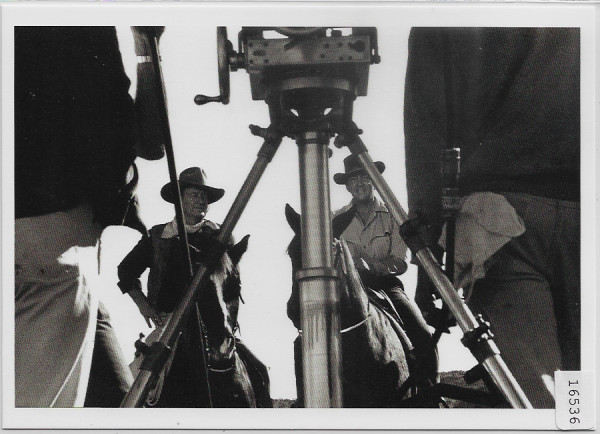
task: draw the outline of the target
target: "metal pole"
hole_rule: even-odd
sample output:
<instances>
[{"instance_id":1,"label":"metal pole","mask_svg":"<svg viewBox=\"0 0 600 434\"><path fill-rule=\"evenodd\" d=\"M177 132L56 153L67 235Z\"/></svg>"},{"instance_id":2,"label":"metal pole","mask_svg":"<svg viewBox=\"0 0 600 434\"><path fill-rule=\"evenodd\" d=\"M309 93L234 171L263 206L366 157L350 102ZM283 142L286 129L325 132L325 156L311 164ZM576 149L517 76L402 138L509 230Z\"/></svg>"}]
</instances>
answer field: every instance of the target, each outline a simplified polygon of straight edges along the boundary
<instances>
[{"instance_id":1,"label":"metal pole","mask_svg":"<svg viewBox=\"0 0 600 434\"><path fill-rule=\"evenodd\" d=\"M414 253L458 323L465 336L470 334L481 325L471 312L441 269L433 254L429 248L422 248ZM501 358L497 347L491 339L482 339L479 345L479 351L472 353L484 367L509 404L514 408L533 408L523 391ZM396 222L400 225L408 221L408 216L396 198L385 180L375 166L365 146L357 135L341 138L341 142L349 147L352 153L356 155L364 169L371 179L376 189L381 196Z\"/></svg>"},{"instance_id":2,"label":"metal pole","mask_svg":"<svg viewBox=\"0 0 600 434\"><path fill-rule=\"evenodd\" d=\"M470 332L479 326L477 321L446 276L441 270L432 252L428 248L417 251L416 256L434 284L443 300L447 304L464 334ZM500 356L498 348L493 341L487 340L486 344L488 347L480 357L475 355L478 360L484 367L509 404L514 408L533 408L525 394Z\"/></svg>"},{"instance_id":3,"label":"metal pole","mask_svg":"<svg viewBox=\"0 0 600 434\"><path fill-rule=\"evenodd\" d=\"M196 272L181 301L174 311L159 340L150 347L151 353L158 354L147 363L145 355L143 365L131 388L121 403L121 407L141 407L152 385L156 380L160 371L166 360L166 356L172 349L192 310L202 288L201 283L206 274L207 266L201 265ZM266 139L252 168L229 211L222 226L217 239L223 245L229 241L233 230L267 166L282 141L280 137L270 137Z\"/></svg>"},{"instance_id":4,"label":"metal pole","mask_svg":"<svg viewBox=\"0 0 600 434\"><path fill-rule=\"evenodd\" d=\"M297 273L300 289L300 297L302 333L302 351L305 406L315 408L342 407L341 362L341 339L339 321L339 297L336 284L336 275L333 265L331 217L329 192L328 145L329 138L326 134L307 132L297 139L299 154L301 205L301 236L303 269Z\"/></svg>"},{"instance_id":5,"label":"metal pole","mask_svg":"<svg viewBox=\"0 0 600 434\"><path fill-rule=\"evenodd\" d=\"M159 118L158 125L153 126L160 128L160 133L164 141L163 145L167 158L169 175L174 191L174 206L181 252L189 279L193 276L193 268L191 260L181 197L181 190L178 181L168 111L167 95L162 71L159 44L159 31L162 32L163 28L149 27L133 27L132 29L139 38L144 39L150 53L151 74L147 74L147 70L141 69L146 73L141 76L138 85L138 97L145 97L147 101L152 101ZM206 343L202 331L202 319L197 309L196 326L200 332L200 346L201 356L204 363L204 369L195 373L197 379L206 385L208 404L212 409L212 399L208 375L206 355Z\"/></svg>"}]
</instances>

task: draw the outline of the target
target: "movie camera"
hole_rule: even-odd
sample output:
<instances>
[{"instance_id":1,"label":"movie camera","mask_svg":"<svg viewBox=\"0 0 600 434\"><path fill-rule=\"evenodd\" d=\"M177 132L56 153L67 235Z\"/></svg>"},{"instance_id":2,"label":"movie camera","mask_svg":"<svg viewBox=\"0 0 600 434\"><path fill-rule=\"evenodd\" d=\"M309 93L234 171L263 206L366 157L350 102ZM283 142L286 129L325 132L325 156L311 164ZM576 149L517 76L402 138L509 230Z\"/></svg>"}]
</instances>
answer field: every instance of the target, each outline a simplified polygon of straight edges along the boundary
<instances>
[{"instance_id":1,"label":"movie camera","mask_svg":"<svg viewBox=\"0 0 600 434\"><path fill-rule=\"evenodd\" d=\"M284 136L292 138L298 145L300 175L302 268L296 275L300 288L305 406L310 407L342 407L341 362L341 342L339 320L339 297L336 287L337 274L333 266L328 160L330 154L329 141L334 135L336 147L346 146L357 158L401 229L401 235L433 283L464 334L463 341L478 361L478 366L513 408L531 408L529 401L502 360L486 322L473 315L443 272L431 251L420 237L418 222L411 220L376 167L359 135L362 131L352 121L353 103L357 96L366 96L370 65L380 63L376 27L243 27L238 36L238 52L228 39L225 27L217 27L218 76L220 95L213 97L197 94L195 101L199 106L211 102L230 103L230 72L244 69L249 73L252 99L265 101L268 105L271 125L267 128L250 125L251 133L265 139L256 160L222 224L217 240L225 245L268 164L272 159ZM183 325L191 314L208 268L200 265L159 340L148 349L140 372L123 402L121 407L140 407L158 377ZM159 34L152 28L137 28L149 43L155 81L146 80L146 86L158 103L168 160L173 160L158 46ZM177 175L173 162L169 165L172 179L176 185ZM181 214L179 202L176 208L177 216ZM147 83L157 84L151 89Z\"/></svg>"},{"instance_id":2,"label":"movie camera","mask_svg":"<svg viewBox=\"0 0 600 434\"><path fill-rule=\"evenodd\" d=\"M198 105L216 101L228 105L230 95L229 72L244 69L248 72L253 100L264 100L269 106L272 125L277 125L282 133L292 138L309 130L331 133L338 132L352 123L352 104L357 96L367 96L369 66L380 62L377 43L377 29L372 27L349 28L297 27L243 27L238 36L238 52L233 50L233 44L228 40L225 27L218 27L217 34L218 68L220 95L216 97L196 96L195 100Z\"/></svg>"}]
</instances>

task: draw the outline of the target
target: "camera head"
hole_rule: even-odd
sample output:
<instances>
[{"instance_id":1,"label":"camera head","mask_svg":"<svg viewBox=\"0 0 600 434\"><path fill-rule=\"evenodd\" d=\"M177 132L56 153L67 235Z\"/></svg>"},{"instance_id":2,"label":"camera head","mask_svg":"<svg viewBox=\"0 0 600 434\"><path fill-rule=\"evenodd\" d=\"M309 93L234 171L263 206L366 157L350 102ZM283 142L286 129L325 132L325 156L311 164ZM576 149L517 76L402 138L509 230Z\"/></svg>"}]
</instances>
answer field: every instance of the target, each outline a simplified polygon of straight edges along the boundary
<instances>
[{"instance_id":1,"label":"camera head","mask_svg":"<svg viewBox=\"0 0 600 434\"><path fill-rule=\"evenodd\" d=\"M353 101L358 96L365 96L367 91L369 68L371 64L379 63L376 28L370 27L351 28L345 27L243 27L238 36L238 52L233 51L233 45L228 41L225 28L219 27L217 31L220 97L196 96L196 103L201 104L212 101L217 101L227 104L229 100L229 71L246 70L250 77L252 100L264 100L269 106L272 124L279 124L286 133L293 134L307 129L335 132L339 130L339 125L351 122Z\"/></svg>"}]
</instances>

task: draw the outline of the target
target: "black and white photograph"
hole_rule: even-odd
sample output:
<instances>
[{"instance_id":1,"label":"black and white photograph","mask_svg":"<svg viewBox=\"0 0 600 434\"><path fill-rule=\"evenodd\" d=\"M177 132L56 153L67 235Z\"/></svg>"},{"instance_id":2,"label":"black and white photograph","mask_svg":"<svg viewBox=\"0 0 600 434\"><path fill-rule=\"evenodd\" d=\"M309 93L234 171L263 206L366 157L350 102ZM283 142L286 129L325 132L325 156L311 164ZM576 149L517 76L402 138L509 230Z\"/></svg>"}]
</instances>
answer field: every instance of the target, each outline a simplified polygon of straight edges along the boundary
<instances>
[{"instance_id":1,"label":"black and white photograph","mask_svg":"<svg viewBox=\"0 0 600 434\"><path fill-rule=\"evenodd\" d=\"M598 4L592 3L265 2L95 3L46 2L2 4L2 428L36 429L320 429L403 430L426 429L590 429L596 426L597 131L598 119Z\"/></svg>"}]
</instances>

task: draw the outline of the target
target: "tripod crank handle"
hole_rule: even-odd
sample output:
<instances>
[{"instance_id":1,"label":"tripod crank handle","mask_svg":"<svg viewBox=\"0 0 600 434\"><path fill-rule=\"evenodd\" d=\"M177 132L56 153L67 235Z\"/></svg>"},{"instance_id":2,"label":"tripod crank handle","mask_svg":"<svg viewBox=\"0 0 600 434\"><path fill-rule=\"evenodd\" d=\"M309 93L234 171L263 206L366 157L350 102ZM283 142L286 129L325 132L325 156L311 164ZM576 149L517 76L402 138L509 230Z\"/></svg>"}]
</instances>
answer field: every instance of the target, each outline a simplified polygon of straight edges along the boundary
<instances>
[{"instance_id":1,"label":"tripod crank handle","mask_svg":"<svg viewBox=\"0 0 600 434\"><path fill-rule=\"evenodd\" d=\"M204 105L208 103L215 102L222 102L222 97L221 95L212 97L204 95L196 95L194 99L195 104L198 105Z\"/></svg>"}]
</instances>

